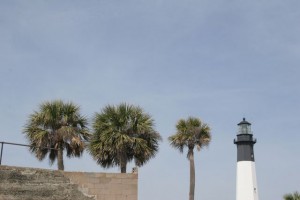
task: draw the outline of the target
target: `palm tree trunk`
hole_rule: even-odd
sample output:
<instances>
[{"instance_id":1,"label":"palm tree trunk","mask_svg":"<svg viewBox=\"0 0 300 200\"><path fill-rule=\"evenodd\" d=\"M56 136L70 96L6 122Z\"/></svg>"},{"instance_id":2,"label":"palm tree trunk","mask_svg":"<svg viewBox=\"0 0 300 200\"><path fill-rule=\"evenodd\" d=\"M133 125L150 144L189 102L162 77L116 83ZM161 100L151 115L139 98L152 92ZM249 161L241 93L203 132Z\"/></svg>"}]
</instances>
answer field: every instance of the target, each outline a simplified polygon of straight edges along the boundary
<instances>
[{"instance_id":1,"label":"palm tree trunk","mask_svg":"<svg viewBox=\"0 0 300 200\"><path fill-rule=\"evenodd\" d=\"M126 162L125 164L121 164L121 173L126 173Z\"/></svg>"},{"instance_id":2,"label":"palm tree trunk","mask_svg":"<svg viewBox=\"0 0 300 200\"><path fill-rule=\"evenodd\" d=\"M126 173L127 161L126 154L121 154L120 159L121 174L122 173Z\"/></svg>"},{"instance_id":3,"label":"palm tree trunk","mask_svg":"<svg viewBox=\"0 0 300 200\"><path fill-rule=\"evenodd\" d=\"M58 147L57 162L58 166L58 170L60 170L64 171L63 155L63 151L62 147Z\"/></svg>"},{"instance_id":4,"label":"palm tree trunk","mask_svg":"<svg viewBox=\"0 0 300 200\"><path fill-rule=\"evenodd\" d=\"M193 149L189 149L189 153L187 154L189 154L190 168L190 187L189 196L189 200L194 200L195 183L195 171L194 156Z\"/></svg>"}]
</instances>

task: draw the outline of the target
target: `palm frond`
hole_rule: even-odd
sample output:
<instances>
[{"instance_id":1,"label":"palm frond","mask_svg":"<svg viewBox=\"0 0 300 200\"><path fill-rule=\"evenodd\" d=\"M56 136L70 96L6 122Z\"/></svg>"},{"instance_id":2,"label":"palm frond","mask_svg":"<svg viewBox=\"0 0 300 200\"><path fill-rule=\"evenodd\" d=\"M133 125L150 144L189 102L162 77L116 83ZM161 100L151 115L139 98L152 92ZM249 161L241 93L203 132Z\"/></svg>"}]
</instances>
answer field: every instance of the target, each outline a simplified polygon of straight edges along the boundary
<instances>
[{"instance_id":1,"label":"palm frond","mask_svg":"<svg viewBox=\"0 0 300 200\"><path fill-rule=\"evenodd\" d=\"M158 150L158 143L161 138L159 134L154 131L154 122L150 115L144 113L140 107L126 104L127 103L122 103L117 106L106 106L100 113L96 113L93 122L93 129L94 131L89 148L89 152L98 163L99 164L104 167L115 166L115 165L120 166L121 160L119 159L124 159L128 162L133 159L140 166L153 157Z\"/></svg>"},{"instance_id":2,"label":"palm frond","mask_svg":"<svg viewBox=\"0 0 300 200\"><path fill-rule=\"evenodd\" d=\"M293 193L285 194L283 198L285 199L283 200L300 200L300 193L296 191Z\"/></svg>"},{"instance_id":3,"label":"palm frond","mask_svg":"<svg viewBox=\"0 0 300 200\"><path fill-rule=\"evenodd\" d=\"M56 148L60 146L67 149L67 156L79 156L82 154L84 147L84 141L86 141L90 138L90 134L87 127L87 119L79 113L79 107L71 102L64 103L62 100L57 100L53 101L48 101L41 104L38 111L34 111L34 113L30 115L26 125L23 131L27 138L30 144L36 146L30 149L32 153L34 153L39 160L41 160L45 158L47 154L49 154L50 164L54 162L57 156L57 151L46 149L49 147ZM73 143L75 139L78 143Z\"/></svg>"},{"instance_id":4,"label":"palm frond","mask_svg":"<svg viewBox=\"0 0 300 200\"><path fill-rule=\"evenodd\" d=\"M204 147L209 145L211 138L210 128L207 124L200 122L202 121L198 118L193 117L189 117L185 120L181 119L177 122L176 127L177 132L173 135L168 138L170 144L173 148L177 149L182 153L185 147L189 149L187 157L189 157L189 152L194 149L195 145L196 146L198 150L199 150Z\"/></svg>"}]
</instances>

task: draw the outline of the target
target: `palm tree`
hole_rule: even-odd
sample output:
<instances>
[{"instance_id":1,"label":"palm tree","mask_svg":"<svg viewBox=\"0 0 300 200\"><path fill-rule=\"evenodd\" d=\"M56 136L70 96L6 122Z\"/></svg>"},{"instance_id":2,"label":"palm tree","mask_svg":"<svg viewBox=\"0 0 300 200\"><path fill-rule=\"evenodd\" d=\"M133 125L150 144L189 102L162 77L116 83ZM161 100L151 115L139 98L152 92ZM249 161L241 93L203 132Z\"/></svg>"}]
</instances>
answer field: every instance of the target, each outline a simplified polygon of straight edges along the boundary
<instances>
[{"instance_id":1,"label":"palm tree","mask_svg":"<svg viewBox=\"0 0 300 200\"><path fill-rule=\"evenodd\" d=\"M45 102L40 105L39 110L31 114L23 132L26 136L31 146L30 150L39 160L43 160L48 154L51 166L57 158L58 170L64 170L63 155L63 150L66 150L67 157L80 157L82 154L85 147L85 141L87 141L90 135L87 128L87 119L80 115L78 106L70 102L66 103L60 100L54 100L56 101Z\"/></svg>"},{"instance_id":2,"label":"palm tree","mask_svg":"<svg viewBox=\"0 0 300 200\"><path fill-rule=\"evenodd\" d=\"M300 200L300 193L296 191L296 192L284 195L284 200Z\"/></svg>"},{"instance_id":3,"label":"palm tree","mask_svg":"<svg viewBox=\"0 0 300 200\"><path fill-rule=\"evenodd\" d=\"M189 200L194 200L195 182L195 176L194 153L194 147L197 147L198 151L204 147L209 145L209 144L211 140L210 127L206 124L201 122L201 120L197 118L191 117L190 116L187 120L181 119L178 122L176 126L177 132L173 135L168 138L171 146L183 153L184 148L186 147L188 148L187 157L190 163L190 183Z\"/></svg>"},{"instance_id":4,"label":"palm tree","mask_svg":"<svg viewBox=\"0 0 300 200\"><path fill-rule=\"evenodd\" d=\"M161 135L154 130L154 122L150 115L147 114L139 107L123 103L117 106L111 106L109 105L104 108L101 113L96 113L93 122L93 135L90 142L89 151L92 156L97 162L100 165L105 168L116 166L120 167L122 173L126 173L126 169L127 163L133 160L135 161L136 166L141 166L155 156L158 151L158 144L161 139Z\"/></svg>"}]
</instances>

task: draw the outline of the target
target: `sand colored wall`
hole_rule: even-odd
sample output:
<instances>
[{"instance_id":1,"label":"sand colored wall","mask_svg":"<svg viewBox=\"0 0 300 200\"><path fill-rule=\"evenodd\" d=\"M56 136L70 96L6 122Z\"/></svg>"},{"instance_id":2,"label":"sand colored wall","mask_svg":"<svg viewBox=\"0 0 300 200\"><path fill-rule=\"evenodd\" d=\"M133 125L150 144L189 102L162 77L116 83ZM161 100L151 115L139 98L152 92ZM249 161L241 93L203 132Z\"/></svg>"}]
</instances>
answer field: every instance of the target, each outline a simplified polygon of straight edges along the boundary
<instances>
[{"instance_id":1,"label":"sand colored wall","mask_svg":"<svg viewBox=\"0 0 300 200\"><path fill-rule=\"evenodd\" d=\"M55 170L51 170L30 168L7 166L0 166L0 200L78 200L137 200L138 186L138 174L134 173L123 174L119 173L98 173L76 172L67 172Z\"/></svg>"},{"instance_id":2,"label":"sand colored wall","mask_svg":"<svg viewBox=\"0 0 300 200\"><path fill-rule=\"evenodd\" d=\"M98 173L76 172L63 172L64 175L70 179L71 183L74 183L78 185L80 190L84 193L90 195L95 195L95 200L137 200L138 190L138 174L134 174L132 173L128 174L114 173Z\"/></svg>"},{"instance_id":3,"label":"sand colored wall","mask_svg":"<svg viewBox=\"0 0 300 200\"><path fill-rule=\"evenodd\" d=\"M31 168L18 167L6 166L0 166L0 200L95 200L95 197L85 194L78 190L78 185L70 183L70 180L61 173L61 171L55 170L51 170Z\"/></svg>"}]
</instances>

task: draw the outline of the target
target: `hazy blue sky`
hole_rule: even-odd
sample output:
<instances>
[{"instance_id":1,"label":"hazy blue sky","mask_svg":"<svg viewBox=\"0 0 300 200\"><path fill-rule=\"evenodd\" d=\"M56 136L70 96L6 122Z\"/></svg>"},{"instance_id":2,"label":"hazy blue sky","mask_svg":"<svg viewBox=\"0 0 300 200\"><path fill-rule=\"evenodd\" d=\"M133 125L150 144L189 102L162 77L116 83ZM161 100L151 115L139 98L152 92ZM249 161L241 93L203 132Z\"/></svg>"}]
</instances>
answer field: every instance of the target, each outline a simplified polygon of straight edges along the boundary
<instances>
[{"instance_id":1,"label":"hazy blue sky","mask_svg":"<svg viewBox=\"0 0 300 200\"><path fill-rule=\"evenodd\" d=\"M139 169L139 200L182 200L188 198L189 180L189 164L185 154L180 154L168 145L167 137L175 132L175 125L178 120L190 116L199 117L211 126L213 139L209 148L196 154L196 190L195 199L220 200L235 200L236 156L236 148L233 143L237 130L237 125L244 117L251 122L254 135L258 140L255 149L259 196L264 200L280 200L285 193L300 190L300 133L300 0L255 0L249 1L227 0L91 0L54 0L50 1L42 0L0 0L0 141L25 143L25 137L21 133L27 118L45 100L61 99L73 102L81 106L81 113L90 118L108 104L116 104L124 102L140 106L155 119L157 129L165 140L161 143L159 155L145 166ZM50 167L47 160L39 162L23 147L4 146L3 164L12 165L38 167L55 169L56 165ZM95 164L89 155L85 154L82 159L65 159L66 170L78 171L117 172L118 168L105 170Z\"/></svg>"}]
</instances>

